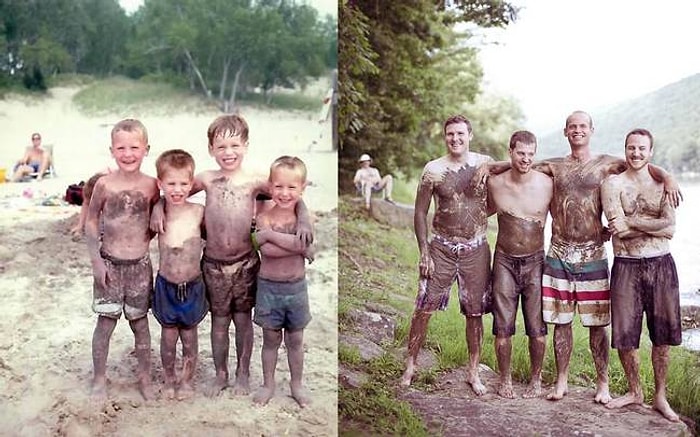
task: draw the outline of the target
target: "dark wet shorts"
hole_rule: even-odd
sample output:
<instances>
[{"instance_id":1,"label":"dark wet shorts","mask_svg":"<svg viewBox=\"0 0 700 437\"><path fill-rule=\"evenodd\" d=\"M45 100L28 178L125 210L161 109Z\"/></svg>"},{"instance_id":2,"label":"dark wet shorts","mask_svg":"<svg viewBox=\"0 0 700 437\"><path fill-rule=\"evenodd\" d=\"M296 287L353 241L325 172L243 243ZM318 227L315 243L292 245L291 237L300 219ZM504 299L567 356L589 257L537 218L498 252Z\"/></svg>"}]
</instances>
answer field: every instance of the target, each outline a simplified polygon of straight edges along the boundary
<instances>
[{"instance_id":1,"label":"dark wet shorts","mask_svg":"<svg viewBox=\"0 0 700 437\"><path fill-rule=\"evenodd\" d=\"M293 282L279 282L258 278L254 322L263 328L276 330L283 329L293 331L305 328L311 319L306 278Z\"/></svg>"},{"instance_id":2,"label":"dark wet shorts","mask_svg":"<svg viewBox=\"0 0 700 437\"><path fill-rule=\"evenodd\" d=\"M642 314L646 311L647 325L652 344L656 346L671 345L680 345L682 340L678 277L674 260L670 253L662 256L647 258L637 258L615 257L611 274L612 338L612 347L620 349L639 349L642 326Z\"/></svg>"},{"instance_id":3,"label":"dark wet shorts","mask_svg":"<svg viewBox=\"0 0 700 437\"><path fill-rule=\"evenodd\" d=\"M524 256L510 256L496 249L494 256L492 278L493 304L493 334L498 337L509 337L515 334L516 330L515 324L519 298L522 300L522 308L526 335L533 337L539 337L547 334L547 328L542 316L542 300L541 289L544 260L544 251Z\"/></svg>"},{"instance_id":4,"label":"dark wet shorts","mask_svg":"<svg viewBox=\"0 0 700 437\"><path fill-rule=\"evenodd\" d=\"M480 237L469 243L454 243L435 234L429 245L430 255L434 263L435 268L431 278L420 278L419 283L419 290L416 302L416 308L425 312L430 312L447 309L450 293L453 283L457 281L461 313L467 316L479 316L491 311L490 270L490 251L488 243L484 237Z\"/></svg>"},{"instance_id":5,"label":"dark wet shorts","mask_svg":"<svg viewBox=\"0 0 700 437\"><path fill-rule=\"evenodd\" d=\"M156 277L152 303L152 310L153 314L160 324L167 327L190 328L200 323L206 315L209 308L204 281L201 275L191 281L178 284L172 283L159 274Z\"/></svg>"},{"instance_id":6,"label":"dark wet shorts","mask_svg":"<svg viewBox=\"0 0 700 437\"><path fill-rule=\"evenodd\" d=\"M93 301L92 308L94 312L102 316L118 319L123 312L127 320L136 320L146 316L149 308L150 297L153 287L153 272L150 258L148 254L141 258L132 260L117 259L101 251L107 270L107 286L104 290L97 282L93 282Z\"/></svg>"},{"instance_id":7,"label":"dark wet shorts","mask_svg":"<svg viewBox=\"0 0 700 437\"><path fill-rule=\"evenodd\" d=\"M256 286L256 279L260 264L258 253L253 251L234 260L228 261L212 259L204 255L202 259L202 270L211 312L213 316L229 316L237 312L249 312L255 304Z\"/></svg>"}]
</instances>

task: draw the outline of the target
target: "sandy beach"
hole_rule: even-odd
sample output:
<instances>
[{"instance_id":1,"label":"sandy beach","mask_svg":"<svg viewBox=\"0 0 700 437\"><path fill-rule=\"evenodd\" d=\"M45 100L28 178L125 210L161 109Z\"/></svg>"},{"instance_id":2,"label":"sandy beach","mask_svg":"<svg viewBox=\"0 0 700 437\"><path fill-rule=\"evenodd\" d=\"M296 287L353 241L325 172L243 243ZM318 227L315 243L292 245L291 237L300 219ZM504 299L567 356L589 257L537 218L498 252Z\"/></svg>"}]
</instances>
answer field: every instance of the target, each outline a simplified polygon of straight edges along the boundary
<instances>
[{"instance_id":1,"label":"sandy beach","mask_svg":"<svg viewBox=\"0 0 700 437\"><path fill-rule=\"evenodd\" d=\"M193 154L199 171L216 166L206 149L206 127L219 113L177 114L169 116L142 114L114 114L96 117L81 115L70 101L79 88L57 88L50 91L51 97L43 100L13 99L0 100L0 167L9 169L30 143L31 132L41 132L44 143L53 144L57 177L38 182L0 184L0 291L4 312L0 323L0 411L1 435L44 436L114 436L119 435L184 436L199 434L217 436L337 435L337 155L330 146L330 123L318 124L316 113L261 110L243 107L241 113L250 125L250 148L243 164L266 173L272 160L282 154L297 155L308 164L310 185L303 198L316 217L316 237L320 249L315 262L306 268L313 319L305 331L305 383L312 396L312 405L302 410L289 395L287 357L283 347L280 352L277 370L277 394L266 407L254 406L251 396L235 397L227 390L214 400L203 396L204 385L213 378L208 316L198 327L200 348L195 397L187 401L142 400L136 386L133 336L125 319L120 320L112 337L107 367L109 402L100 405L90 402L89 389L92 376L91 339L97 316L91 311L92 276L84 238L73 237L69 232L77 220L79 208L60 201L68 185L87 179L95 172L113 164L108 149L111 126L121 118L136 117L143 121L149 132L151 150L141 170L155 176L154 160L165 149L182 148ZM162 385L162 368L159 355L160 327L150 313L152 374L156 390ZM255 341L250 380L254 391L262 382L260 355L262 337L260 328L255 325ZM154 240L150 253L155 267L159 264ZM231 373L236 362L233 341L229 360Z\"/></svg>"}]
</instances>

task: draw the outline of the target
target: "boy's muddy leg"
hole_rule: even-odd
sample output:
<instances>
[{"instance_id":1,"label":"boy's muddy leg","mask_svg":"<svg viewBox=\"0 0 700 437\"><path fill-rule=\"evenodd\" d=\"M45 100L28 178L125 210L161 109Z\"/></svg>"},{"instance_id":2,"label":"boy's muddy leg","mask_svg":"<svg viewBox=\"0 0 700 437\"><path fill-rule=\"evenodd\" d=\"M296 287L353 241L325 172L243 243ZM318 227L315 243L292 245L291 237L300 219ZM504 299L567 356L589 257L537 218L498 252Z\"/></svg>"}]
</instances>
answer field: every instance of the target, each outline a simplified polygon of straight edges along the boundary
<instances>
[{"instance_id":1,"label":"boy's muddy leg","mask_svg":"<svg viewBox=\"0 0 700 437\"><path fill-rule=\"evenodd\" d=\"M229 328L231 321L231 316L214 316L212 313L211 320L211 335L210 333L212 351L216 375L214 381L206 388L206 395L210 397L216 396L227 387L229 375L228 370L229 340Z\"/></svg>"},{"instance_id":2,"label":"boy's muddy leg","mask_svg":"<svg viewBox=\"0 0 700 437\"><path fill-rule=\"evenodd\" d=\"M183 359L181 379L176 394L178 401L189 398L194 395L194 389L193 380L197 365L198 349L198 339L197 326L186 329L180 329L179 332L182 345L182 353Z\"/></svg>"},{"instance_id":3,"label":"boy's muddy leg","mask_svg":"<svg viewBox=\"0 0 700 437\"><path fill-rule=\"evenodd\" d=\"M253 399L256 404L265 405L271 399L274 394L276 386L275 379L275 370L278 357L278 351L282 341L283 335L282 330L263 329L263 344L261 353L261 357L263 373L263 385L256 393Z\"/></svg>"},{"instance_id":4,"label":"boy's muddy leg","mask_svg":"<svg viewBox=\"0 0 700 437\"><path fill-rule=\"evenodd\" d=\"M292 396L302 408L308 405L311 401L309 392L304 388L302 383L304 350L303 352L303 328L295 331L285 331L284 340L287 348L288 362L290 373L290 387Z\"/></svg>"},{"instance_id":5,"label":"boy's muddy leg","mask_svg":"<svg viewBox=\"0 0 700 437\"><path fill-rule=\"evenodd\" d=\"M109 349L110 338L117 323L117 319L102 316L98 316L98 318L95 329L93 333L92 344L93 372L94 373L91 391L91 396L97 400L107 400L106 379L106 365Z\"/></svg>"},{"instance_id":6,"label":"boy's muddy leg","mask_svg":"<svg viewBox=\"0 0 700 437\"><path fill-rule=\"evenodd\" d=\"M173 399L175 395L175 387L176 377L175 373L176 349L177 340L179 336L178 329L174 327L162 327L161 332L160 352L164 375L164 381L163 396L167 399Z\"/></svg>"},{"instance_id":7,"label":"boy's muddy leg","mask_svg":"<svg viewBox=\"0 0 700 437\"><path fill-rule=\"evenodd\" d=\"M150 371L151 367L150 351L151 343L150 333L147 316L134 320L128 321L135 338L136 355L138 364L137 375L139 382L139 390L145 400L150 400L154 398L152 388Z\"/></svg>"},{"instance_id":8,"label":"boy's muddy leg","mask_svg":"<svg viewBox=\"0 0 700 437\"><path fill-rule=\"evenodd\" d=\"M236 376L234 384L234 395L246 395L250 393L249 378L249 372L253 346L254 339L252 321L252 310L245 312L237 312L233 314L233 320L235 327L235 336L237 360Z\"/></svg>"}]
</instances>

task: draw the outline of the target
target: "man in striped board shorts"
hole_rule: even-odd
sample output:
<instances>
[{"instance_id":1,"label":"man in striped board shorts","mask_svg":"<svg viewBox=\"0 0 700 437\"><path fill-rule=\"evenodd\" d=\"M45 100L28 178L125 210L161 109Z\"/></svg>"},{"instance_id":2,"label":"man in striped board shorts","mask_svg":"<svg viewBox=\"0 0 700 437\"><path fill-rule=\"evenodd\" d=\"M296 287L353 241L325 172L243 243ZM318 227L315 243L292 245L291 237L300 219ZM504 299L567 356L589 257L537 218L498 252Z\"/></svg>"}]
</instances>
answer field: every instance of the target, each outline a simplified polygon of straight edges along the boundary
<instances>
[{"instance_id":1,"label":"man in striped board shorts","mask_svg":"<svg viewBox=\"0 0 700 437\"><path fill-rule=\"evenodd\" d=\"M558 400L568 393L568 371L573 345L572 321L577 308L583 325L590 329L590 346L597 374L595 402L606 404L610 401L608 371L609 342L606 327L610 322L610 295L608 261L604 244L611 236L602 223L602 207L600 195L600 185L608 175L620 173L626 169L626 160L608 155L594 155L589 146L594 130L592 119L587 112L576 111L567 117L563 132L570 145L571 153L565 157L549 159L536 164L532 167L553 177L554 193L550 208L552 219L552 233L551 244L546 257L542 281L543 317L545 322L554 324L554 349L557 368L557 383L547 399ZM664 182L666 193L671 196L671 203L676 206L681 196L676 181L662 169L650 165L650 172L655 179Z\"/></svg>"}]
</instances>

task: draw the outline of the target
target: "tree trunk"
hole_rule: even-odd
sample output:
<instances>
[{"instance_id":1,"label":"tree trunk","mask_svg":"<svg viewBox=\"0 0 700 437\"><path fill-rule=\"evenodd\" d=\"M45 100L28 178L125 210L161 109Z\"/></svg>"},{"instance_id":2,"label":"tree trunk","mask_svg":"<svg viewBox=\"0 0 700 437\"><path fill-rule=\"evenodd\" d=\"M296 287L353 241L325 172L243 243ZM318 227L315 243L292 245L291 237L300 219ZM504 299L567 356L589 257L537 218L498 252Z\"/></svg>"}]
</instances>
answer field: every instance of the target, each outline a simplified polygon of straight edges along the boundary
<instances>
[{"instance_id":1,"label":"tree trunk","mask_svg":"<svg viewBox=\"0 0 700 437\"><path fill-rule=\"evenodd\" d=\"M192 69L195 73L198 78L204 94L208 99L211 95L211 93L207 86L201 73L197 67L188 49L184 49L184 53Z\"/></svg>"},{"instance_id":2,"label":"tree trunk","mask_svg":"<svg viewBox=\"0 0 700 437\"><path fill-rule=\"evenodd\" d=\"M241 75L245 67L245 63L242 63L238 69L235 76L234 80L231 86L231 90L229 99L228 103L228 107L232 112L235 107L237 91L239 84Z\"/></svg>"},{"instance_id":3,"label":"tree trunk","mask_svg":"<svg viewBox=\"0 0 700 437\"><path fill-rule=\"evenodd\" d=\"M225 103L225 95L226 85L228 82L228 74L231 62L231 60L228 56L224 59L223 66L222 76L221 78L219 90L219 95L218 100Z\"/></svg>"}]
</instances>

